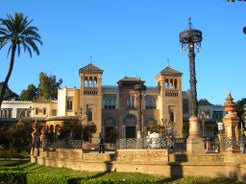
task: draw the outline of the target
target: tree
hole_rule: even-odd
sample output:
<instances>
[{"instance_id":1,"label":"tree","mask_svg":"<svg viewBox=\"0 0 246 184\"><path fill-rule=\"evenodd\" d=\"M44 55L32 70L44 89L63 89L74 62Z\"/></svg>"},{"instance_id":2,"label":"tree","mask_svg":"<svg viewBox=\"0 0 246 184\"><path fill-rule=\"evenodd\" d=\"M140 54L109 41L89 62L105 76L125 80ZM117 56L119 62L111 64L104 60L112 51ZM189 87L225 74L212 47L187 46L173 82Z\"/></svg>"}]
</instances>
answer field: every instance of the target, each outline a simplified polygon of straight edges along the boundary
<instances>
[{"instance_id":1,"label":"tree","mask_svg":"<svg viewBox=\"0 0 246 184\"><path fill-rule=\"evenodd\" d=\"M48 100L53 99L57 99L57 88L59 88L63 81L60 78L58 82L56 81L56 77L55 75L51 75L49 76L45 73L41 72L39 75L38 95L39 97L43 97Z\"/></svg>"},{"instance_id":2,"label":"tree","mask_svg":"<svg viewBox=\"0 0 246 184\"><path fill-rule=\"evenodd\" d=\"M246 104L246 98L243 98L235 103L237 104L236 109L237 114L240 119L240 120L239 124L240 123L245 121L244 114L245 116L244 108L244 104Z\"/></svg>"},{"instance_id":3,"label":"tree","mask_svg":"<svg viewBox=\"0 0 246 184\"><path fill-rule=\"evenodd\" d=\"M17 150L24 150L28 151L30 147L31 140L32 126L30 123L30 122L21 121L17 122L17 123L10 126L7 132L8 135L8 139L11 146L10 148L13 148Z\"/></svg>"},{"instance_id":4,"label":"tree","mask_svg":"<svg viewBox=\"0 0 246 184\"><path fill-rule=\"evenodd\" d=\"M34 84L29 84L27 89L26 90L22 90L20 96L20 100L25 101L31 101L37 98L38 92L38 90Z\"/></svg>"},{"instance_id":5,"label":"tree","mask_svg":"<svg viewBox=\"0 0 246 184\"><path fill-rule=\"evenodd\" d=\"M85 125L83 127L83 141L84 139L89 141L91 143L93 135L97 130L97 128L95 124L93 123L89 123L91 124Z\"/></svg>"},{"instance_id":6,"label":"tree","mask_svg":"<svg viewBox=\"0 0 246 184\"><path fill-rule=\"evenodd\" d=\"M244 26L243 29L243 33L246 34L246 26ZM234 4L235 0L225 0L228 2L233 2ZM246 0L237 0L240 1L246 2Z\"/></svg>"},{"instance_id":7,"label":"tree","mask_svg":"<svg viewBox=\"0 0 246 184\"><path fill-rule=\"evenodd\" d=\"M19 95L14 92L10 89L9 90L8 84L4 95L3 98L3 100L18 100L19 99ZM0 85L0 91L1 91L3 84L3 82L1 82Z\"/></svg>"},{"instance_id":8,"label":"tree","mask_svg":"<svg viewBox=\"0 0 246 184\"><path fill-rule=\"evenodd\" d=\"M8 54L11 53L9 67L7 74L3 83L3 85L0 94L0 109L2 104L3 98L7 88L9 80L13 70L16 52L20 55L21 49L23 46L24 52L27 50L31 58L32 56L32 50L38 55L40 54L39 50L36 44L36 42L37 42L42 45L41 37L38 33L38 28L31 26L30 25L32 21L33 20L29 21L27 16L24 17L22 13L15 13L13 17L9 14L7 14L7 19L0 19L0 50L6 45L7 45L9 42L10 46L8 50Z\"/></svg>"},{"instance_id":9,"label":"tree","mask_svg":"<svg viewBox=\"0 0 246 184\"><path fill-rule=\"evenodd\" d=\"M39 83L37 88L34 84L29 84L27 89L21 91L20 98L20 100L24 100L31 101L36 99L40 97L42 97L48 100L53 99L57 99L57 88L60 88L60 86L62 83L62 79L59 79L58 83L56 80L56 76L54 75L49 75L49 77L46 73L42 72L39 75Z\"/></svg>"},{"instance_id":10,"label":"tree","mask_svg":"<svg viewBox=\"0 0 246 184\"><path fill-rule=\"evenodd\" d=\"M235 0L225 0L228 2L235 2ZM246 0L237 0L240 1L245 1L246 3Z\"/></svg>"}]
</instances>

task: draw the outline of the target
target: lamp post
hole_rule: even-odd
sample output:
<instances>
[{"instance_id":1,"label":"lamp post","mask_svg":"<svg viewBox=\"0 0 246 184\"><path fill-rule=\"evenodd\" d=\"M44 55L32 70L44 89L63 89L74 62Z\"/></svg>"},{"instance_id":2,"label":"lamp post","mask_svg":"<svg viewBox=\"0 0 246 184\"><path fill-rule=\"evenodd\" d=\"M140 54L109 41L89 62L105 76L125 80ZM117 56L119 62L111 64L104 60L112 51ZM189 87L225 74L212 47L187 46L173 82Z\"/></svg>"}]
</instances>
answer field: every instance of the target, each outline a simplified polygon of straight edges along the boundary
<instances>
[{"instance_id":1,"label":"lamp post","mask_svg":"<svg viewBox=\"0 0 246 184\"><path fill-rule=\"evenodd\" d=\"M83 152L83 128L82 121L82 117L83 111L82 113L82 108L80 108L79 111L79 116L81 127L81 148Z\"/></svg>"},{"instance_id":2,"label":"lamp post","mask_svg":"<svg viewBox=\"0 0 246 184\"><path fill-rule=\"evenodd\" d=\"M220 134L222 134L224 129L224 125L223 122L219 122L217 123L218 127L218 130Z\"/></svg>"},{"instance_id":3,"label":"lamp post","mask_svg":"<svg viewBox=\"0 0 246 184\"><path fill-rule=\"evenodd\" d=\"M240 143L240 150L243 154L245 151L245 141L244 128L242 120L241 123L241 128ZM244 104L244 124L246 124L246 104Z\"/></svg>"},{"instance_id":4,"label":"lamp post","mask_svg":"<svg viewBox=\"0 0 246 184\"><path fill-rule=\"evenodd\" d=\"M241 127L240 140L240 150L243 154L244 152L244 130L243 123L241 120Z\"/></svg>"},{"instance_id":5,"label":"lamp post","mask_svg":"<svg viewBox=\"0 0 246 184\"><path fill-rule=\"evenodd\" d=\"M191 102L191 113L192 117L197 117L197 94L196 85L197 81L196 80L195 61L195 47L197 50L197 52L201 51L202 33L200 30L194 29L192 27L191 18L189 18L189 29L187 30L182 31L179 35L179 39L183 51L186 52L187 47L188 49L189 64L190 74L190 82Z\"/></svg>"},{"instance_id":6,"label":"lamp post","mask_svg":"<svg viewBox=\"0 0 246 184\"><path fill-rule=\"evenodd\" d=\"M197 94L196 85L197 81L196 81L195 60L195 49L196 47L198 53L201 49L202 36L202 32L200 30L194 29L192 27L191 18L189 18L189 29L180 32L179 36L179 40L181 44L181 48L185 53L188 48L189 67L190 75L190 81L189 79L190 87L191 109L191 116L189 119L189 136L187 140L187 153L190 154L202 154L204 151L204 143L201 137L200 125L199 120L197 116Z\"/></svg>"},{"instance_id":7,"label":"lamp post","mask_svg":"<svg viewBox=\"0 0 246 184\"><path fill-rule=\"evenodd\" d=\"M134 90L138 91L139 101L139 105L138 110L139 114L138 129L139 134L138 137L140 136L143 137L144 135L144 125L142 115L142 105L143 91L147 90L146 89L146 86L145 85L141 83L142 84L138 84L134 85Z\"/></svg>"},{"instance_id":8,"label":"lamp post","mask_svg":"<svg viewBox=\"0 0 246 184\"><path fill-rule=\"evenodd\" d=\"M202 110L200 114L199 115L200 120L201 118L202 124L202 136L205 137L205 121L209 119L209 114Z\"/></svg>"},{"instance_id":9,"label":"lamp post","mask_svg":"<svg viewBox=\"0 0 246 184\"><path fill-rule=\"evenodd\" d=\"M223 152L225 149L225 145L223 140L225 136L223 133L224 131L224 123L222 122L217 122L219 134L218 133L219 142L219 146L220 152Z\"/></svg>"}]
</instances>

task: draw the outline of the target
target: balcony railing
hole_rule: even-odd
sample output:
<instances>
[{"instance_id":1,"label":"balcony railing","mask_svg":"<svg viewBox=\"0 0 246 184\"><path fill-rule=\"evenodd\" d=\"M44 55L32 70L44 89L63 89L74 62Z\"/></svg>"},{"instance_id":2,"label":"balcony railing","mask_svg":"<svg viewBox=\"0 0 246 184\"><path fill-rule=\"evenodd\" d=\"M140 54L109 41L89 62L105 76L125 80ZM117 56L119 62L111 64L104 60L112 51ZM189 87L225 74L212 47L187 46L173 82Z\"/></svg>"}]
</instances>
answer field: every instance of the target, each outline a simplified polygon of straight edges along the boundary
<instances>
[{"instance_id":1,"label":"balcony railing","mask_svg":"<svg viewBox=\"0 0 246 184\"><path fill-rule=\"evenodd\" d=\"M134 139L136 138L131 138L129 139L118 139L116 143L116 149L161 149L174 148L174 141L170 138L142 138Z\"/></svg>"}]
</instances>

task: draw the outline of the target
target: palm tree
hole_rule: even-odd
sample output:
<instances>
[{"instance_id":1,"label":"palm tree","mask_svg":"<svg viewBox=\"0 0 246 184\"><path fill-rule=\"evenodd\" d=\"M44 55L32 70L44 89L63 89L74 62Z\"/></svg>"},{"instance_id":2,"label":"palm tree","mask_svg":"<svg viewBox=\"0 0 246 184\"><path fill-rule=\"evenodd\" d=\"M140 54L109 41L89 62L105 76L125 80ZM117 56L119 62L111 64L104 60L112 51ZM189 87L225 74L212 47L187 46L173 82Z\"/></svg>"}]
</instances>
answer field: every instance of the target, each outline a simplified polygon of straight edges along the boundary
<instances>
[{"instance_id":1,"label":"palm tree","mask_svg":"<svg viewBox=\"0 0 246 184\"><path fill-rule=\"evenodd\" d=\"M8 71L0 92L0 110L2 103L4 94L5 94L8 84L9 79L11 75L14 65L16 50L18 53L18 57L20 54L22 46L25 51L23 52L28 51L31 58L32 56L32 49L38 55L40 54L39 50L36 44L36 42L37 42L42 45L41 36L37 33L38 29L37 27L31 26L30 25L32 21L33 20L29 21L27 16L24 17L22 13L16 13L15 12L14 17L8 14L7 15L7 19L0 19L0 51L5 45L10 44L7 55L11 54L10 62Z\"/></svg>"}]
</instances>

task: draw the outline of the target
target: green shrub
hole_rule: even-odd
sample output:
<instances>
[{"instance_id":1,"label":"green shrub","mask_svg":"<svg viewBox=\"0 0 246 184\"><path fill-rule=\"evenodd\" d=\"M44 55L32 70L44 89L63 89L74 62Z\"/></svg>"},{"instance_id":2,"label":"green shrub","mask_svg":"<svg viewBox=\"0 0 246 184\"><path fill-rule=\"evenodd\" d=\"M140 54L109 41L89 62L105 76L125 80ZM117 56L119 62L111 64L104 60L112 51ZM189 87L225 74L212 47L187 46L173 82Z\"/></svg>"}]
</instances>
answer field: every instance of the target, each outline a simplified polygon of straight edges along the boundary
<instances>
[{"instance_id":1,"label":"green shrub","mask_svg":"<svg viewBox=\"0 0 246 184\"><path fill-rule=\"evenodd\" d=\"M6 171L0 171L0 184L27 184L27 173L22 171L16 171L8 170Z\"/></svg>"},{"instance_id":2,"label":"green shrub","mask_svg":"<svg viewBox=\"0 0 246 184\"><path fill-rule=\"evenodd\" d=\"M0 149L0 158L6 158L4 159L15 158L29 158L30 156L30 154L26 151L19 151L15 149L6 150L1 148Z\"/></svg>"},{"instance_id":3,"label":"green shrub","mask_svg":"<svg viewBox=\"0 0 246 184\"><path fill-rule=\"evenodd\" d=\"M76 184L80 182L77 180L81 180L81 178L80 178L76 180L76 178L73 178L69 176L58 175L50 174L45 174L33 173L29 173L27 176L27 178L28 184Z\"/></svg>"}]
</instances>

